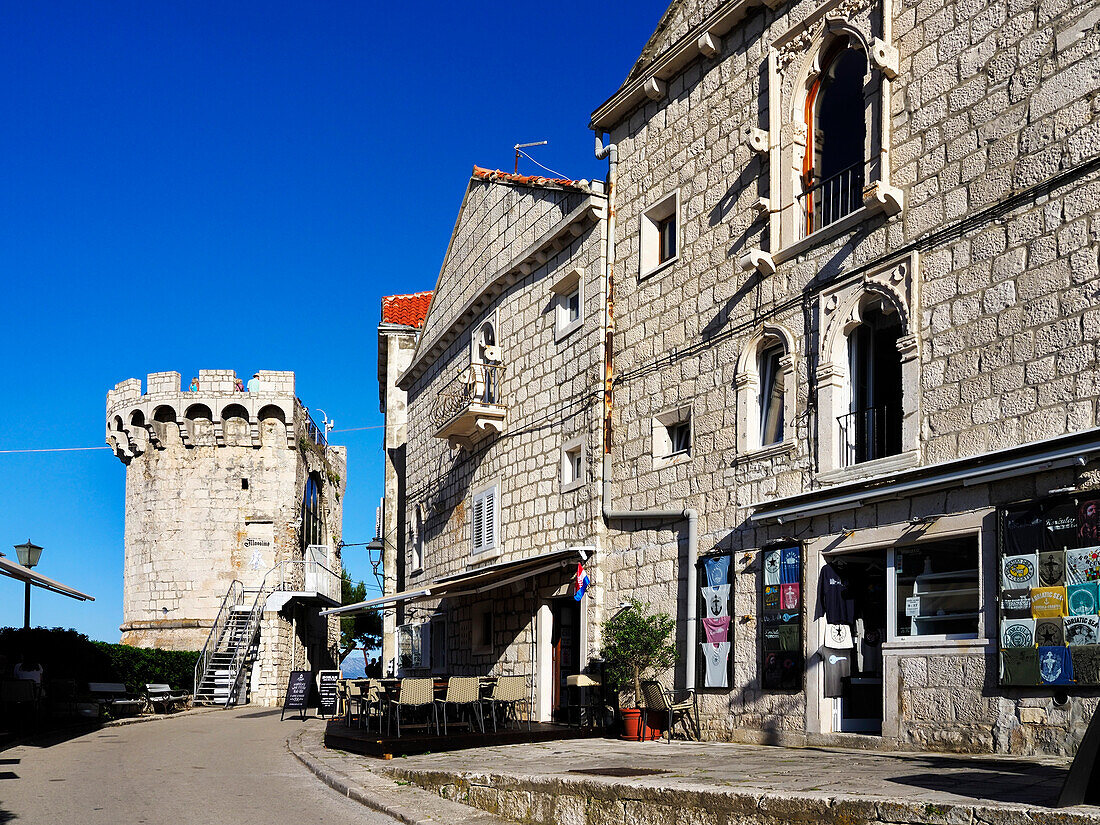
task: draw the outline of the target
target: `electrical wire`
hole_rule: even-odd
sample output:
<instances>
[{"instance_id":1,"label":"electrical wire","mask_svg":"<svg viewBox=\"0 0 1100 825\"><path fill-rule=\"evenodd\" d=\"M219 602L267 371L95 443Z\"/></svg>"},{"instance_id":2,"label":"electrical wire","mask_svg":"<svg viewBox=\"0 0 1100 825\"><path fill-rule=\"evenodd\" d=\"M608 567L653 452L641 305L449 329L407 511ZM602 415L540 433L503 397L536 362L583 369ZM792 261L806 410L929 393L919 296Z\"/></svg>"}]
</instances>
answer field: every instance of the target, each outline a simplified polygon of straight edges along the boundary
<instances>
[{"instance_id":1,"label":"electrical wire","mask_svg":"<svg viewBox=\"0 0 1100 825\"><path fill-rule=\"evenodd\" d=\"M522 155L544 170L554 175L560 179L568 179L568 176L547 167L536 160L523 150L517 147L516 152Z\"/></svg>"},{"instance_id":2,"label":"electrical wire","mask_svg":"<svg viewBox=\"0 0 1100 825\"><path fill-rule=\"evenodd\" d=\"M81 447L46 448L32 449L24 449L0 450L0 454L11 454L44 453L101 450L110 450L111 447L105 446Z\"/></svg>"}]
</instances>

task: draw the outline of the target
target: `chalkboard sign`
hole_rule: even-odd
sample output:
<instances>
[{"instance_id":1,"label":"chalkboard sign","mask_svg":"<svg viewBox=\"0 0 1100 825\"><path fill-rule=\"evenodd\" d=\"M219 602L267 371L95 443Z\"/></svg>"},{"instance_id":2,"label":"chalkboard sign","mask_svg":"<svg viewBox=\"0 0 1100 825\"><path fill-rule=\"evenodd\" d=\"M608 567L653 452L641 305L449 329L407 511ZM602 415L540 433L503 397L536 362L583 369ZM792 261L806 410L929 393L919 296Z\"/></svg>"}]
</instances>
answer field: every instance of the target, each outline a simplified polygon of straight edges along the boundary
<instances>
[{"instance_id":1,"label":"chalkboard sign","mask_svg":"<svg viewBox=\"0 0 1100 825\"><path fill-rule=\"evenodd\" d=\"M319 715L323 717L335 717L338 712L338 682L342 673L338 670L327 670L318 672Z\"/></svg>"},{"instance_id":2,"label":"chalkboard sign","mask_svg":"<svg viewBox=\"0 0 1100 825\"><path fill-rule=\"evenodd\" d=\"M287 710L300 710L304 719L310 692L311 671L291 671L284 703L281 715L281 720Z\"/></svg>"}]
</instances>

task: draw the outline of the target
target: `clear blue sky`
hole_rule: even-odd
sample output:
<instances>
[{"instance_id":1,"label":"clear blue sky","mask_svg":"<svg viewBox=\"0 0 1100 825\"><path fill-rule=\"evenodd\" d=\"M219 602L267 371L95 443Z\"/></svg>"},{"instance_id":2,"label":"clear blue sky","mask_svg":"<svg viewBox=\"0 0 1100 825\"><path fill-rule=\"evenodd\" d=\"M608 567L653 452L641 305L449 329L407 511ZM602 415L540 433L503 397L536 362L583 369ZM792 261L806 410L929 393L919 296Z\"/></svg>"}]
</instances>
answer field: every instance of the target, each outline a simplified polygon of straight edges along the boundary
<instances>
[{"instance_id":1,"label":"clear blue sky","mask_svg":"<svg viewBox=\"0 0 1100 825\"><path fill-rule=\"evenodd\" d=\"M0 4L0 169L0 258L8 316L0 450L102 446L106 391L118 381L168 369L195 375L199 369L294 369L304 404L326 410L339 429L377 427L376 330L381 295L432 289L472 164L511 170L514 143L549 139L534 157L571 178L603 178L607 163L594 160L587 116L619 86L666 7L664 0L613 0L601 3L418 3L167 0L33 2ZM0 453L0 553L29 538L46 549L38 570L97 597L85 604L36 589L32 594L35 625L72 627L97 639L118 641L122 610L124 467L108 449L86 452ZM344 541L369 541L381 487L380 430L364 429L333 435L349 451L349 487L344 510ZM0 576L0 625L22 625L22 584ZM363 553L349 548L344 555L354 577L373 583ZM521 172L540 171L525 160Z\"/></svg>"}]
</instances>

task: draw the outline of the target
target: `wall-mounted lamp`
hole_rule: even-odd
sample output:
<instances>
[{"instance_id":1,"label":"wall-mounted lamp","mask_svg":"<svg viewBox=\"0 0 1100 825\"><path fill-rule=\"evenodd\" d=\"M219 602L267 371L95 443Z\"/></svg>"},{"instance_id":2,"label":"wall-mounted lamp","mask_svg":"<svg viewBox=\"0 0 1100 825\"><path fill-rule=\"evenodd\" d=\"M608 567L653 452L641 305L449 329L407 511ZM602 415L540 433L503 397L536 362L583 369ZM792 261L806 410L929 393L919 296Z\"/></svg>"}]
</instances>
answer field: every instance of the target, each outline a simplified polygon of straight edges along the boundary
<instances>
[{"instance_id":1,"label":"wall-mounted lamp","mask_svg":"<svg viewBox=\"0 0 1100 825\"><path fill-rule=\"evenodd\" d=\"M620 615L625 611L629 609L633 606L631 602L625 601L621 601L617 608L614 612L610 617L612 619L616 618Z\"/></svg>"}]
</instances>

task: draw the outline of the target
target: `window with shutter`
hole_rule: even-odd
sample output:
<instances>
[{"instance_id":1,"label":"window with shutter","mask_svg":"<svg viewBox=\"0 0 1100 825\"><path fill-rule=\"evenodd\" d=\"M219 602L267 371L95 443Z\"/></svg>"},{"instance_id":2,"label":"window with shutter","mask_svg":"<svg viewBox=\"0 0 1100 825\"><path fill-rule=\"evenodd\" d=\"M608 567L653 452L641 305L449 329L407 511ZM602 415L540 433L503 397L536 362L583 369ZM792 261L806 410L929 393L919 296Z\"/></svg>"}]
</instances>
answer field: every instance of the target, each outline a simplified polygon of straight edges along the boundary
<instances>
[{"instance_id":1,"label":"window with shutter","mask_svg":"<svg viewBox=\"0 0 1100 825\"><path fill-rule=\"evenodd\" d=\"M486 489L474 495L471 507L471 548L473 553L479 553L497 547L497 533L496 486Z\"/></svg>"}]
</instances>

